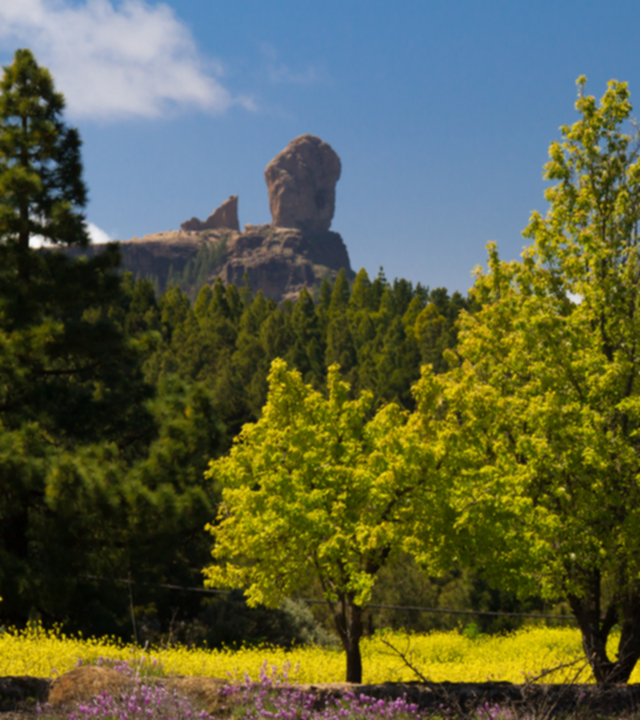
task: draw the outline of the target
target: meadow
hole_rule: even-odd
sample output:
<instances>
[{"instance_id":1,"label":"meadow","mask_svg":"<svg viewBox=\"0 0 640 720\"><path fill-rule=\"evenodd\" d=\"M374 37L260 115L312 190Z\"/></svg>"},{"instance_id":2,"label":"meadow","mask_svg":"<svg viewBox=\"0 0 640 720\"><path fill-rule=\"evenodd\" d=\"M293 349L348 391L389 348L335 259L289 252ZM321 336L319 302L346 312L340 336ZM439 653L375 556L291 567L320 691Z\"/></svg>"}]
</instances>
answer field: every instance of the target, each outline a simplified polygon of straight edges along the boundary
<instances>
[{"instance_id":1,"label":"meadow","mask_svg":"<svg viewBox=\"0 0 640 720\"><path fill-rule=\"evenodd\" d=\"M89 638L75 637L33 626L23 631L9 630L0 635L0 676L23 675L54 677L71 669L80 661L95 662L101 657L129 661L143 665L150 672L167 675L176 674L229 678L236 681L246 678L257 680L265 663L280 670L287 669L290 680L297 683L339 682L344 680L345 655L340 649L315 646L300 646L291 650L266 646L245 647L238 649L191 649L181 646L158 647L145 649L106 638ZM526 682L544 671L580 659L578 663L544 676L544 682L566 682L574 680L583 657L579 632L572 628L531 627L506 635L469 637L456 631L424 634L380 633L364 639L362 645L364 683L417 680L417 676L387 643L397 648L424 677L431 681L473 682L494 681ZM578 680L585 683L594 681L589 671L585 670ZM636 668L629 682L640 682L640 668ZM614 656L616 636L610 639L609 652Z\"/></svg>"}]
</instances>

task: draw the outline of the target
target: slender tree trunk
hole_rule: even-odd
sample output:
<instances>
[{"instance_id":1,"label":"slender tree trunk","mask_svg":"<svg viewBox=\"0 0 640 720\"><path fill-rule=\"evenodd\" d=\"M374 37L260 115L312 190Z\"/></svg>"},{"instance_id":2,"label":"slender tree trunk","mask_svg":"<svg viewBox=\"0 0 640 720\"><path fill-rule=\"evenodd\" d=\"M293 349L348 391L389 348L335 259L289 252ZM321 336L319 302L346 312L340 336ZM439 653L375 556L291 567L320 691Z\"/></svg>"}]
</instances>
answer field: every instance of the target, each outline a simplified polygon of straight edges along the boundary
<instances>
[{"instance_id":1,"label":"slender tree trunk","mask_svg":"<svg viewBox=\"0 0 640 720\"><path fill-rule=\"evenodd\" d=\"M19 203L20 228L19 232L18 265L18 272L20 279L24 282L28 282L30 274L29 261L29 198L23 195ZM26 142L28 127L28 121L26 117L22 117L22 127L24 138L24 144L21 153L21 166L27 170L29 166L29 160Z\"/></svg>"},{"instance_id":2,"label":"slender tree trunk","mask_svg":"<svg viewBox=\"0 0 640 720\"><path fill-rule=\"evenodd\" d=\"M599 573L594 573L590 580L588 589L584 597L569 596L570 605L580 627L584 652L590 664L597 683L627 683L640 655L640 593L636 590L631 590L621 599L612 601L603 616L600 607L601 594ZM618 651L618 659L613 661L607 656L606 645L610 631L619 621L619 611L622 611L621 632Z\"/></svg>"},{"instance_id":3,"label":"slender tree trunk","mask_svg":"<svg viewBox=\"0 0 640 720\"><path fill-rule=\"evenodd\" d=\"M362 683L362 664L360 648L359 644L363 634L362 613L362 608L352 604L347 605L347 644L345 645L346 657L346 681L353 683Z\"/></svg>"},{"instance_id":4,"label":"slender tree trunk","mask_svg":"<svg viewBox=\"0 0 640 720\"><path fill-rule=\"evenodd\" d=\"M346 654L346 682L357 683L362 683L362 662L359 643L363 635L363 625L362 620L363 608L354 604L351 596L343 596L336 605L330 603L336 628Z\"/></svg>"}]
</instances>

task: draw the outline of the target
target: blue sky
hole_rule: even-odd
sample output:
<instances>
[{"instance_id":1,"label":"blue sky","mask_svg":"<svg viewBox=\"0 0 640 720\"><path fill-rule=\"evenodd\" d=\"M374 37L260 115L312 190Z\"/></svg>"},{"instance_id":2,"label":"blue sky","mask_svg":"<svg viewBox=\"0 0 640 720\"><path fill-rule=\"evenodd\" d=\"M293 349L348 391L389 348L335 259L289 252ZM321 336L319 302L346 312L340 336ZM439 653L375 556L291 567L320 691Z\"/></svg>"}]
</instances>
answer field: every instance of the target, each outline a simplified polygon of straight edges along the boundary
<instances>
[{"instance_id":1,"label":"blue sky","mask_svg":"<svg viewBox=\"0 0 640 720\"><path fill-rule=\"evenodd\" d=\"M374 276L383 265L386 275L467 292L473 266L485 262L487 241L496 240L505 259L517 258L525 242L520 235L533 209L545 210L541 172L550 141L559 136L558 126L575 120L575 79L587 74L589 92L601 97L610 78L629 81L632 97L640 108L640 8L635 2L574 0L501 1L359 0L172 0L166 3L99 0L0 0L0 61L6 65L17 47L31 47L42 64L49 66L68 101L67 120L80 128L90 201L86 214L96 233L122 239L170 229L194 215L204 218L230 194L239 194L240 224L269 222L264 166L297 135L311 132L331 144L342 159L343 172L337 188L337 206L332 228L343 235L355 270L364 267Z\"/></svg>"}]
</instances>

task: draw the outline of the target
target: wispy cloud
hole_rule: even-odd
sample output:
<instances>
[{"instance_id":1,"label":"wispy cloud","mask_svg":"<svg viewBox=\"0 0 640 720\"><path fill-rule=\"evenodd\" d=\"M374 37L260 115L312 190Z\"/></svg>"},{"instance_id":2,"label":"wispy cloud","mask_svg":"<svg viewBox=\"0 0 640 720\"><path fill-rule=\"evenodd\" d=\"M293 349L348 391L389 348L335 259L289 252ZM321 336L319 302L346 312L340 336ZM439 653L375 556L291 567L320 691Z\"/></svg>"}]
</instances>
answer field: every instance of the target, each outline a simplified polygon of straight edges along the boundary
<instances>
[{"instance_id":1,"label":"wispy cloud","mask_svg":"<svg viewBox=\"0 0 640 720\"><path fill-rule=\"evenodd\" d=\"M279 61L277 49L268 43L262 43L261 50L265 63L265 67L269 81L275 84L311 85L326 81L327 72L311 65L302 71L293 71L285 64Z\"/></svg>"},{"instance_id":2,"label":"wispy cloud","mask_svg":"<svg viewBox=\"0 0 640 720\"><path fill-rule=\"evenodd\" d=\"M110 0L87 0L79 3L68 0L0 0L0 45L6 49L21 45L31 47L41 63L51 68L58 88L66 95L68 113L73 116L107 120L129 117L158 117L171 108L190 106L220 114L236 103L252 110L252 101L245 97L235 97L221 84L222 70L220 65L202 58L188 29L165 3L151 5L143 0L125 0L115 7Z\"/></svg>"}]
</instances>

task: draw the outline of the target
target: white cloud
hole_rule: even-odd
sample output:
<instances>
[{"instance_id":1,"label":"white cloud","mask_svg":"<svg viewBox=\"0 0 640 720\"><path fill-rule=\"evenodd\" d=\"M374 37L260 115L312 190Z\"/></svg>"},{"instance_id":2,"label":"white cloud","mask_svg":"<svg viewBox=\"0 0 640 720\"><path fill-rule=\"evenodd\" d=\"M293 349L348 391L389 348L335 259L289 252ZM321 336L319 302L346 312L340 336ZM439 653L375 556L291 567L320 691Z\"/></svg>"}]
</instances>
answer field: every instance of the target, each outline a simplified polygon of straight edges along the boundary
<instances>
[{"instance_id":1,"label":"white cloud","mask_svg":"<svg viewBox=\"0 0 640 720\"><path fill-rule=\"evenodd\" d=\"M40 62L52 71L57 87L66 96L68 113L72 116L106 120L132 116L157 117L171 107L193 106L216 113L224 112L234 103L253 109L251 99L233 96L220 82L222 67L212 62L207 63L200 57L191 33L166 4L151 5L143 0L125 0L115 7L110 0L89 0L73 3L69 0L0 0L0 41L5 49L19 45L31 47Z\"/></svg>"},{"instance_id":2,"label":"white cloud","mask_svg":"<svg viewBox=\"0 0 640 720\"><path fill-rule=\"evenodd\" d=\"M93 223L87 221L86 228L92 243L106 243L114 239L106 232ZM50 247L52 244L46 239L39 235L30 236L30 248Z\"/></svg>"},{"instance_id":3,"label":"white cloud","mask_svg":"<svg viewBox=\"0 0 640 720\"><path fill-rule=\"evenodd\" d=\"M114 239L106 232L91 222L87 222L86 225L87 229L90 239L93 244L110 242Z\"/></svg>"}]
</instances>

